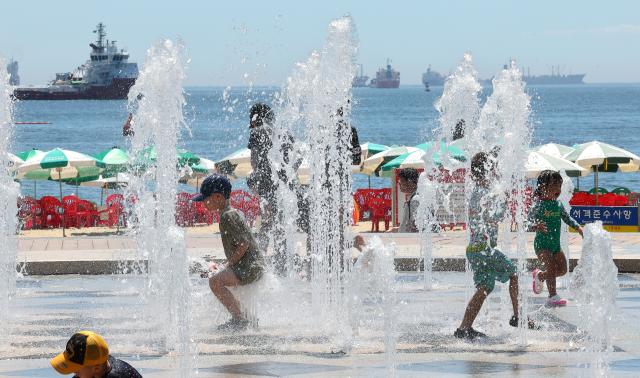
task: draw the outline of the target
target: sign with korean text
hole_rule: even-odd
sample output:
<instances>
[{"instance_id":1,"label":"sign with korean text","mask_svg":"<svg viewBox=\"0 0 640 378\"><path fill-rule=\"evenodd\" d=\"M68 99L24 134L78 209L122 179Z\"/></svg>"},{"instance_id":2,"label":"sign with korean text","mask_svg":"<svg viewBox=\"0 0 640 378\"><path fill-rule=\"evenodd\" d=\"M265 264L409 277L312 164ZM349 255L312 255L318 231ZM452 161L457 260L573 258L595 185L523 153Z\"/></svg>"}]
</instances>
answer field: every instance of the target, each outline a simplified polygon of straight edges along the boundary
<instances>
[{"instance_id":1,"label":"sign with korean text","mask_svg":"<svg viewBox=\"0 0 640 378\"><path fill-rule=\"evenodd\" d=\"M601 221L603 225L630 226L639 226L638 207L634 206L614 206L610 207L604 206L572 206L570 214L578 223L582 224L591 223L597 221Z\"/></svg>"}]
</instances>

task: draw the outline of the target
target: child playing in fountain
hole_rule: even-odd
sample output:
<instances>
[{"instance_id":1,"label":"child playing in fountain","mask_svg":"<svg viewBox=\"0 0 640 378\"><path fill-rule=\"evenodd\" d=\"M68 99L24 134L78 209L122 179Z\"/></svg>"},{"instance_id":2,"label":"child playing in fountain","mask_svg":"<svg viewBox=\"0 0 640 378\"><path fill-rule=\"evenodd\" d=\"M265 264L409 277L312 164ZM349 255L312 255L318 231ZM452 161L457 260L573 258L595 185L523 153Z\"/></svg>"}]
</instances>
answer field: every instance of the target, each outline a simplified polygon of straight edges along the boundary
<instances>
[{"instance_id":1,"label":"child playing in fountain","mask_svg":"<svg viewBox=\"0 0 640 378\"><path fill-rule=\"evenodd\" d=\"M466 309L461 325L454 333L455 337L460 338L473 339L487 336L471 327L489 293L494 289L496 279L503 283L509 281L509 289L513 310L513 315L508 324L514 327L518 327L518 281L515 265L501 252L496 248L499 223L502 219L506 208L505 204L500 202L497 197L491 193L489 174L493 175L495 168L495 154L480 152L473 157L471 163L471 179L475 185L469 198L469 214L470 242L466 250L466 256L474 273L473 278L477 290L471 299ZM533 328L533 322L529 320L529 328Z\"/></svg>"},{"instance_id":2,"label":"child playing in fountain","mask_svg":"<svg viewBox=\"0 0 640 378\"><path fill-rule=\"evenodd\" d=\"M249 323L241 311L239 303L228 288L253 283L262 276L264 268L264 261L255 239L243 216L237 210L230 207L229 199L232 186L228 179L222 175L213 174L202 181L199 195L193 198L193 201L202 201L209 212L218 211L220 215L220 220L219 224L222 242L227 261L226 265L218 268L216 273L209 280L209 285L213 293L230 313L232 317L229 321L219 326L219 330L237 331L246 329Z\"/></svg>"},{"instance_id":3,"label":"child playing in fountain","mask_svg":"<svg viewBox=\"0 0 640 378\"><path fill-rule=\"evenodd\" d=\"M567 260L561 249L560 241L561 221L573 228L582 236L582 230L579 224L571 217L557 199L560 195L563 179L561 175L555 171L547 170L540 173L537 179L537 187L534 194L536 198L535 203L529 214L529 219L533 224L533 228L536 232L534 243L534 249L537 256L543 265L544 271L537 269L533 270L533 291L537 294L541 294L543 287L542 281L546 282L549 296L546 303L548 307L565 306L567 302L556 293L556 278L564 275L567 271Z\"/></svg>"}]
</instances>

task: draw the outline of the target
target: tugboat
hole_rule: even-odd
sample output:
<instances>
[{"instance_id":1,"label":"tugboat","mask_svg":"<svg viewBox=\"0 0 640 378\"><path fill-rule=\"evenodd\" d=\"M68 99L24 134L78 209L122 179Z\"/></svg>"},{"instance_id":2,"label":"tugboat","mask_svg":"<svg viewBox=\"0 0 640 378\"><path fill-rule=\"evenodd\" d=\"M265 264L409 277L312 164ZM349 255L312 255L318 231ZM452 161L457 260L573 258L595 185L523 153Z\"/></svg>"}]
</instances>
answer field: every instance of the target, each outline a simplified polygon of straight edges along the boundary
<instances>
[{"instance_id":1,"label":"tugboat","mask_svg":"<svg viewBox=\"0 0 640 378\"><path fill-rule=\"evenodd\" d=\"M56 79L44 87L31 87L17 88L14 92L14 97L19 100L85 100L89 99L102 100L126 99L130 88L133 86L138 76L138 68L137 63L128 63L129 53L123 49L118 49L115 41L105 40L106 35L104 23L99 23L94 31L98 37L95 43L90 43L91 51L89 60L71 72L56 74Z\"/></svg>"},{"instance_id":2,"label":"tugboat","mask_svg":"<svg viewBox=\"0 0 640 378\"><path fill-rule=\"evenodd\" d=\"M400 80L400 72L392 69L389 58L387 62L386 68L380 68L376 74L376 78L371 80L369 86L373 88L399 88Z\"/></svg>"}]
</instances>

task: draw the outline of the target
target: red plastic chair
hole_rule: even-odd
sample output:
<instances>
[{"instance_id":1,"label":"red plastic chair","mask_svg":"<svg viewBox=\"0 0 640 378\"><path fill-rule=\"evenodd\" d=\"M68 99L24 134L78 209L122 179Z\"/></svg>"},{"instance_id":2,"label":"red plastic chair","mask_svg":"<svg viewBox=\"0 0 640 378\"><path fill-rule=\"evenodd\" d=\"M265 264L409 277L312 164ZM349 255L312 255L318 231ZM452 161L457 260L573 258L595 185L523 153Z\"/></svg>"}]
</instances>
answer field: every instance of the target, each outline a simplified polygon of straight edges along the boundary
<instances>
[{"instance_id":1,"label":"red plastic chair","mask_svg":"<svg viewBox=\"0 0 640 378\"><path fill-rule=\"evenodd\" d=\"M242 212L249 225L252 226L260 214L260 204L259 199L244 191L240 190L236 190L231 192L230 199L231 208L232 207Z\"/></svg>"},{"instance_id":2,"label":"red plastic chair","mask_svg":"<svg viewBox=\"0 0 640 378\"><path fill-rule=\"evenodd\" d=\"M94 227L96 224L99 217L99 214L96 207L92 202L85 200L79 200L78 207L77 215L77 219L78 227Z\"/></svg>"},{"instance_id":3,"label":"red plastic chair","mask_svg":"<svg viewBox=\"0 0 640 378\"><path fill-rule=\"evenodd\" d=\"M119 202L120 204L124 205L124 197L123 195L118 193L113 193L115 194L112 194L107 197L105 202L107 207L108 207L115 202Z\"/></svg>"},{"instance_id":4,"label":"red plastic chair","mask_svg":"<svg viewBox=\"0 0 640 378\"><path fill-rule=\"evenodd\" d=\"M126 219L124 216L124 208L125 200L123 195L117 193L108 196L106 200L106 209L97 212L96 217L96 224L99 226L105 226L112 227L117 226L121 224L126 228ZM105 216L106 213L106 219L103 219Z\"/></svg>"},{"instance_id":5,"label":"red plastic chair","mask_svg":"<svg viewBox=\"0 0 640 378\"><path fill-rule=\"evenodd\" d=\"M195 223L211 225L214 221L219 222L219 216L218 212L211 212L206 208L202 202L192 202L195 210Z\"/></svg>"},{"instance_id":6,"label":"red plastic chair","mask_svg":"<svg viewBox=\"0 0 640 378\"><path fill-rule=\"evenodd\" d=\"M59 228L62 224L62 216L64 209L62 204L56 197L50 196L44 196L39 201L42 208L42 223L43 227L48 228Z\"/></svg>"},{"instance_id":7,"label":"red plastic chair","mask_svg":"<svg viewBox=\"0 0 640 378\"><path fill-rule=\"evenodd\" d=\"M371 210L372 232L379 232L379 222L384 221L385 226L385 230L389 230L389 224L391 220L391 201L383 198L371 198L369 201L368 206Z\"/></svg>"},{"instance_id":8,"label":"red plastic chair","mask_svg":"<svg viewBox=\"0 0 640 378\"><path fill-rule=\"evenodd\" d=\"M628 204L629 199L627 196L623 195L616 195L615 204L615 206L627 206Z\"/></svg>"},{"instance_id":9,"label":"red plastic chair","mask_svg":"<svg viewBox=\"0 0 640 378\"><path fill-rule=\"evenodd\" d=\"M18 199L18 218L20 222L20 228L24 230L28 230L40 228L42 227L42 208L38 201L32 198L33 197L22 197Z\"/></svg>"},{"instance_id":10,"label":"red plastic chair","mask_svg":"<svg viewBox=\"0 0 640 378\"><path fill-rule=\"evenodd\" d=\"M73 195L69 195L71 196L66 196L62 198L64 213L63 221L66 228L74 227L78 227L77 217L79 198Z\"/></svg>"}]
</instances>

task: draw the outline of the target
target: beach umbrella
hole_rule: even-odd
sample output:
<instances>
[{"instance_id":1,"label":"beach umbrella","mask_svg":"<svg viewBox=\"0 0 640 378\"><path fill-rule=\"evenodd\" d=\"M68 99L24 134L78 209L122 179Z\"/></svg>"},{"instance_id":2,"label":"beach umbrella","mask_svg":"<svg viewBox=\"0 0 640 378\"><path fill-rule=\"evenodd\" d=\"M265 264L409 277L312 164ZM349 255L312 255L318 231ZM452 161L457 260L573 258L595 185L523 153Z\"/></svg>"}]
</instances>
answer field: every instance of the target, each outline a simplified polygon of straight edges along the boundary
<instances>
[{"instance_id":1,"label":"beach umbrella","mask_svg":"<svg viewBox=\"0 0 640 378\"><path fill-rule=\"evenodd\" d=\"M44 155L45 152L35 148L33 149L24 151L16 153L17 157L25 162L34 158L38 158L40 156Z\"/></svg>"},{"instance_id":2,"label":"beach umbrella","mask_svg":"<svg viewBox=\"0 0 640 378\"><path fill-rule=\"evenodd\" d=\"M432 149L433 153L440 154L444 150L446 150L449 156L457 160L462 161L466 161L466 156L464 151L459 147L452 145L448 145L444 142L440 142L440 146L433 146L434 142L430 141L414 146L424 151L428 151Z\"/></svg>"},{"instance_id":3,"label":"beach umbrella","mask_svg":"<svg viewBox=\"0 0 640 378\"><path fill-rule=\"evenodd\" d=\"M420 149L420 150L407 153L401 155L384 164L380 169L380 176L389 176L391 172L395 169L411 168L416 169L425 169L424 157L427 153L427 151ZM464 168L460 160L454 159L447 164L449 166L444 166L439 154L435 152L432 155L432 160L435 166L453 170L461 168Z\"/></svg>"},{"instance_id":4,"label":"beach umbrella","mask_svg":"<svg viewBox=\"0 0 640 378\"><path fill-rule=\"evenodd\" d=\"M399 156L407 153L416 151L420 151L420 149L415 147L401 146L395 146L374 155L366 159L362 164L361 173L372 175L377 175L379 171L380 167Z\"/></svg>"},{"instance_id":5,"label":"beach umbrella","mask_svg":"<svg viewBox=\"0 0 640 378\"><path fill-rule=\"evenodd\" d=\"M45 152L34 148L34 149L19 152L15 155L23 161L20 165L24 164L24 163L33 159L36 159L40 157L45 154ZM32 179L34 184L34 198L37 198L37 182L38 178L35 172ZM48 175L47 172L42 172L41 176L46 176L40 179L48 179ZM13 173L17 175L16 168Z\"/></svg>"},{"instance_id":6,"label":"beach umbrella","mask_svg":"<svg viewBox=\"0 0 640 378\"><path fill-rule=\"evenodd\" d=\"M45 153L37 158L33 158L23 164L18 168L17 173L18 178L28 178L30 173L42 174L44 172L48 172L49 178L59 182L60 194L60 201L62 201L62 181L68 179L75 179L81 177L98 176L102 168L103 164L91 156L77 152L58 148L56 148ZM66 236L64 222L63 223L63 236Z\"/></svg>"},{"instance_id":7,"label":"beach umbrella","mask_svg":"<svg viewBox=\"0 0 640 378\"><path fill-rule=\"evenodd\" d=\"M222 174L232 176L236 178L240 178L247 177L252 172L251 161L251 152L247 147L234 152L218 161L215 164L216 171Z\"/></svg>"},{"instance_id":8,"label":"beach umbrella","mask_svg":"<svg viewBox=\"0 0 640 378\"><path fill-rule=\"evenodd\" d=\"M117 147L113 147L103 151L95 155L95 158L103 164L105 168L103 175L107 176L111 173L127 171L127 166L130 161L128 153L124 150Z\"/></svg>"},{"instance_id":9,"label":"beach umbrella","mask_svg":"<svg viewBox=\"0 0 640 378\"><path fill-rule=\"evenodd\" d=\"M24 163L24 160L19 157L18 156L11 153L7 152L7 159L10 166L10 167L14 167L23 163Z\"/></svg>"},{"instance_id":10,"label":"beach umbrella","mask_svg":"<svg viewBox=\"0 0 640 378\"><path fill-rule=\"evenodd\" d=\"M391 148L390 147L385 145L368 142L365 143L360 145L361 151L362 161L363 161L372 156L376 154L387 150Z\"/></svg>"},{"instance_id":11,"label":"beach umbrella","mask_svg":"<svg viewBox=\"0 0 640 378\"><path fill-rule=\"evenodd\" d=\"M195 154L189 151L184 149L178 148L176 151L178 162L178 166L183 166L193 164L197 164L201 159ZM155 146L145 147L141 152L141 156L143 160L147 160L154 163L157 159L157 151Z\"/></svg>"},{"instance_id":12,"label":"beach umbrella","mask_svg":"<svg viewBox=\"0 0 640 378\"><path fill-rule=\"evenodd\" d=\"M117 180L115 176L105 177L103 175L83 177L80 178L63 180L66 184L78 186L99 188L106 189L114 189L126 187L129 183L130 177L128 173L119 173Z\"/></svg>"},{"instance_id":13,"label":"beach umbrella","mask_svg":"<svg viewBox=\"0 0 640 378\"><path fill-rule=\"evenodd\" d=\"M525 171L526 177L532 179L537 178L540 173L545 170L564 171L570 177L576 177L588 175L591 171L584 168L563 158L554 156L541 152L538 150L530 150L528 154L527 160L525 164Z\"/></svg>"},{"instance_id":14,"label":"beach umbrella","mask_svg":"<svg viewBox=\"0 0 640 378\"><path fill-rule=\"evenodd\" d=\"M199 189L200 182L204 178L215 172L215 163L211 160L203 158L200 158L200 162L196 164L190 165L183 167L181 177L179 180L180 183L186 184Z\"/></svg>"},{"instance_id":15,"label":"beach umbrella","mask_svg":"<svg viewBox=\"0 0 640 378\"><path fill-rule=\"evenodd\" d=\"M17 156L11 153L7 152L7 166L9 174L13 175L18 166L19 166L24 163L24 160L23 160Z\"/></svg>"},{"instance_id":16,"label":"beach umbrella","mask_svg":"<svg viewBox=\"0 0 640 378\"><path fill-rule=\"evenodd\" d=\"M640 165L640 157L626 150L612 145L597 141L594 141L574 146L574 150L565 156L565 159L569 160L585 168L595 171L594 186L598 188L598 172L615 172L629 170L633 167ZM598 202L598 193L596 190L596 205Z\"/></svg>"},{"instance_id":17,"label":"beach umbrella","mask_svg":"<svg viewBox=\"0 0 640 378\"><path fill-rule=\"evenodd\" d=\"M574 148L566 145L555 143L546 143L548 144L541 145L534 148L534 150L554 157L563 158L570 153L574 151Z\"/></svg>"}]
</instances>

